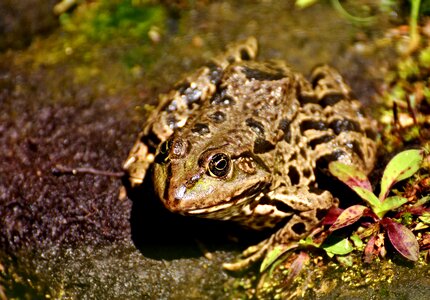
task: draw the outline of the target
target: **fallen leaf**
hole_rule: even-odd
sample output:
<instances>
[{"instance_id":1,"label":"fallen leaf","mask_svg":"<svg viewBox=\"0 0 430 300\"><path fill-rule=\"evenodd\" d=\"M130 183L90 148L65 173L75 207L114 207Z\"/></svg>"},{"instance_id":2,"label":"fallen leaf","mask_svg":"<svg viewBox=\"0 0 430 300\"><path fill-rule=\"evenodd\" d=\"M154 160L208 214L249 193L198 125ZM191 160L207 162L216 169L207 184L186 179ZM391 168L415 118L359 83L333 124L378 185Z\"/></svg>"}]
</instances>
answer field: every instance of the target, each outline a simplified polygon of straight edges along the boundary
<instances>
[{"instance_id":1,"label":"fallen leaf","mask_svg":"<svg viewBox=\"0 0 430 300\"><path fill-rule=\"evenodd\" d=\"M425 250L430 249L430 233L427 233L423 235L420 242L421 249Z\"/></svg>"}]
</instances>

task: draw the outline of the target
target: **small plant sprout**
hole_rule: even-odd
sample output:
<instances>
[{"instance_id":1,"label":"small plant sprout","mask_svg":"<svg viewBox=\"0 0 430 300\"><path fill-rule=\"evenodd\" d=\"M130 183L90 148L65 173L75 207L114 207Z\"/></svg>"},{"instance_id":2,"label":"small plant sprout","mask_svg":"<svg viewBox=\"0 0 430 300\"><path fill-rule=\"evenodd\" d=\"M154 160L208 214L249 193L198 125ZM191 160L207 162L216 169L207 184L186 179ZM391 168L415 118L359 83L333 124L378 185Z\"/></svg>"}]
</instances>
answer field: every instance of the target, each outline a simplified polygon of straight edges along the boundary
<instances>
[{"instance_id":1,"label":"small plant sprout","mask_svg":"<svg viewBox=\"0 0 430 300\"><path fill-rule=\"evenodd\" d=\"M370 217L373 222L359 234L355 235L355 240L351 239L356 245L357 239L369 238L367 244L364 248L365 261L370 262L375 256L379 255L384 256L386 251L384 245L384 235L379 231L383 229L394 248L404 257L412 261L418 260L419 254L419 246L416 238L410 229L391 218L386 216L387 212L394 211L409 201L407 198L399 195L390 195L395 184L412 176L419 170L423 163L424 157L424 150L413 149L404 151L396 155L387 165L382 176L379 197L373 192L371 184L366 175L354 167L340 162L333 162L329 164L329 171L336 177L357 193L368 205L368 207L363 205L354 205L343 210L327 231L330 233L355 223L362 217ZM333 245L339 244L340 250L332 245L324 245L322 246L329 255L340 254L335 252L351 251L351 245L348 238L344 238Z\"/></svg>"}]
</instances>

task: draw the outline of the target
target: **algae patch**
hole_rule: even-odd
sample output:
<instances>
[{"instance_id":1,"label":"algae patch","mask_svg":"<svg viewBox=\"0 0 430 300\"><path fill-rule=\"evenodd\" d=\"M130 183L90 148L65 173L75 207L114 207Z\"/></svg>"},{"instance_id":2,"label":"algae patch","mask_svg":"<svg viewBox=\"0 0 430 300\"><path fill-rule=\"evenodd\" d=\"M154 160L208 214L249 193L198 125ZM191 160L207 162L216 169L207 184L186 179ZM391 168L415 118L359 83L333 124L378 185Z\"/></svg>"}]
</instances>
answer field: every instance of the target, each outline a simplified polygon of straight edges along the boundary
<instances>
[{"instance_id":1,"label":"algae patch","mask_svg":"<svg viewBox=\"0 0 430 300\"><path fill-rule=\"evenodd\" d=\"M149 4L145 1L118 0L114 1L101 0L96 2L82 3L72 13L63 13L60 17L61 28L57 32L44 41L37 41L31 46L30 50L22 55L20 59L29 62L34 69L50 67L54 69L60 65L68 67L62 71L70 74L74 84L90 83L94 80L101 83L107 91L116 91L130 81L140 80L145 72L156 59L157 53L154 49L164 33L166 20L166 9L160 5Z\"/></svg>"}]
</instances>

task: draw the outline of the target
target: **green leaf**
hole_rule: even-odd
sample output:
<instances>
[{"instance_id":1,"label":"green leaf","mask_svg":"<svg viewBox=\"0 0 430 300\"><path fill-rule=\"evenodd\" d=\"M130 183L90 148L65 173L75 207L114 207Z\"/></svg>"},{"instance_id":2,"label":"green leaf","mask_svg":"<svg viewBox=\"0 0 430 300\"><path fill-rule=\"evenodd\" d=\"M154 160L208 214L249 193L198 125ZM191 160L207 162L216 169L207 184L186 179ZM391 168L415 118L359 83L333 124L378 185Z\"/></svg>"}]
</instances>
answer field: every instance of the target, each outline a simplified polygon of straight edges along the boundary
<instances>
[{"instance_id":1,"label":"green leaf","mask_svg":"<svg viewBox=\"0 0 430 300\"><path fill-rule=\"evenodd\" d=\"M353 247L351 243L347 238L344 238L339 240L333 239L328 240L322 247L326 252L328 256L332 257L335 255L345 255L353 251Z\"/></svg>"},{"instance_id":2,"label":"green leaf","mask_svg":"<svg viewBox=\"0 0 430 300\"><path fill-rule=\"evenodd\" d=\"M420 222L418 222L415 227L414 230L417 231L429 228L430 226L427 224Z\"/></svg>"},{"instance_id":3,"label":"green leaf","mask_svg":"<svg viewBox=\"0 0 430 300\"><path fill-rule=\"evenodd\" d=\"M321 245L316 243L315 243L312 238L312 237L309 236L304 239L299 240L298 244L301 246L307 247L308 246L312 246L317 248Z\"/></svg>"},{"instance_id":4,"label":"green leaf","mask_svg":"<svg viewBox=\"0 0 430 300\"><path fill-rule=\"evenodd\" d=\"M363 242L357 234L352 234L350 238L356 248L360 250L363 250L365 246Z\"/></svg>"},{"instance_id":5,"label":"green leaf","mask_svg":"<svg viewBox=\"0 0 430 300\"><path fill-rule=\"evenodd\" d=\"M425 213L419 217L419 220L424 223L427 224L429 224L430 226L430 213L427 212Z\"/></svg>"},{"instance_id":6,"label":"green leaf","mask_svg":"<svg viewBox=\"0 0 430 300\"><path fill-rule=\"evenodd\" d=\"M260 267L260 273L264 272L268 267L272 264L281 256L287 251L292 248L285 245L277 245L267 253Z\"/></svg>"},{"instance_id":7,"label":"green leaf","mask_svg":"<svg viewBox=\"0 0 430 300\"><path fill-rule=\"evenodd\" d=\"M413 206L416 207L421 206L428 202L430 199L430 195L426 195L428 196L425 196L418 200Z\"/></svg>"},{"instance_id":8,"label":"green leaf","mask_svg":"<svg viewBox=\"0 0 430 300\"><path fill-rule=\"evenodd\" d=\"M430 48L426 47L428 48L423 49L419 54L419 62L422 66L426 68L430 67Z\"/></svg>"},{"instance_id":9,"label":"green leaf","mask_svg":"<svg viewBox=\"0 0 430 300\"><path fill-rule=\"evenodd\" d=\"M347 208L341 213L333 224L329 229L330 232L332 232L339 229L350 225L354 223L359 220L362 216L367 207L366 207L362 205L354 205Z\"/></svg>"},{"instance_id":10,"label":"green leaf","mask_svg":"<svg viewBox=\"0 0 430 300\"><path fill-rule=\"evenodd\" d=\"M400 181L408 178L418 171L422 163L423 159L423 152L424 151L420 150L413 149L404 151L396 155L388 164L385 169L381 182L381 190L379 198L382 202L386 198L389 192L391 187L396 183Z\"/></svg>"},{"instance_id":11,"label":"green leaf","mask_svg":"<svg viewBox=\"0 0 430 300\"><path fill-rule=\"evenodd\" d=\"M381 205L382 204L379 200L374 193L364 188L360 187L356 187L352 189L363 199L363 200L369 204L372 210L373 211L377 210Z\"/></svg>"},{"instance_id":12,"label":"green leaf","mask_svg":"<svg viewBox=\"0 0 430 300\"><path fill-rule=\"evenodd\" d=\"M319 0L296 0L295 5L297 7L301 8L305 8L314 4Z\"/></svg>"},{"instance_id":13,"label":"green leaf","mask_svg":"<svg viewBox=\"0 0 430 300\"><path fill-rule=\"evenodd\" d=\"M378 217L382 218L388 211L393 210L399 207L404 204L408 201L406 198L399 196L393 196L386 198L374 211L374 212Z\"/></svg>"},{"instance_id":14,"label":"green leaf","mask_svg":"<svg viewBox=\"0 0 430 300\"><path fill-rule=\"evenodd\" d=\"M338 161L334 161L329 164L329 172L351 188L357 187L361 187L366 189L372 192L372 188L367 176L358 169L351 165L347 165Z\"/></svg>"},{"instance_id":15,"label":"green leaf","mask_svg":"<svg viewBox=\"0 0 430 300\"><path fill-rule=\"evenodd\" d=\"M337 256L336 258L339 263L343 266L352 267L354 264L354 258L351 256Z\"/></svg>"}]
</instances>

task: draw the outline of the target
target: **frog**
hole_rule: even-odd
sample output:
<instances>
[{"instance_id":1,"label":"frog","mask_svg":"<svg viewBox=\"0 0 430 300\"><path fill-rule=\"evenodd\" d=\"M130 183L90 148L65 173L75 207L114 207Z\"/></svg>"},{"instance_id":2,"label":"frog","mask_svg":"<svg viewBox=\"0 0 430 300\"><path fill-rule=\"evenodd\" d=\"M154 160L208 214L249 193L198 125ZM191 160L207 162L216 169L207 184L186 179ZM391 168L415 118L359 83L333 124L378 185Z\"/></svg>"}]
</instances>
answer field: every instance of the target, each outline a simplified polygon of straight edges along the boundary
<instances>
[{"instance_id":1,"label":"frog","mask_svg":"<svg viewBox=\"0 0 430 300\"><path fill-rule=\"evenodd\" d=\"M171 212L189 216L231 221L254 230L272 230L271 235L259 243L246 249L238 261L225 263L224 268L231 271L242 270L262 259L276 247L292 248L321 224L324 217L331 208L337 206L339 202L330 191L319 189L316 177L316 171L328 173L327 167L330 162L337 161L353 166L367 174L374 168L377 145L375 141L375 121L364 113L362 106L338 71L327 65L316 66L308 79L281 60L257 61L258 42L253 36L245 40L227 45L225 51L214 57L206 64L177 82L170 91L160 95L158 104L149 116L123 166L131 188L141 186L146 176L151 176L155 193L166 208Z\"/></svg>"}]
</instances>

